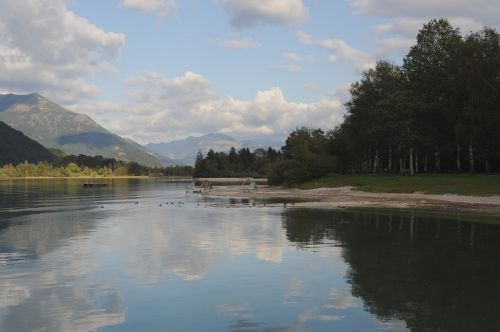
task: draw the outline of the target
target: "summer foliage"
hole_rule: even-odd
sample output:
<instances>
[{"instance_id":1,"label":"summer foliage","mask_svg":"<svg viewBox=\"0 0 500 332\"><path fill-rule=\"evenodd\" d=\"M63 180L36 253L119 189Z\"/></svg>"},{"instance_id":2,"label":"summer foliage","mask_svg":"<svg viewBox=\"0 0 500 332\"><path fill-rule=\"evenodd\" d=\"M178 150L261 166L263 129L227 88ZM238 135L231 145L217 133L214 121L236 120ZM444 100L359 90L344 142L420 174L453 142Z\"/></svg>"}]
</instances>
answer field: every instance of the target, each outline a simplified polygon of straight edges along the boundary
<instances>
[{"instance_id":1,"label":"summer foliage","mask_svg":"<svg viewBox=\"0 0 500 332\"><path fill-rule=\"evenodd\" d=\"M215 152L211 149L204 158L200 151L196 159L194 177L220 177L243 176L265 176L265 172L268 166L280 158L282 154L271 148L266 150L262 149L256 149L253 153L247 148L240 149L237 153L233 146L228 154L221 152Z\"/></svg>"},{"instance_id":2,"label":"summer foliage","mask_svg":"<svg viewBox=\"0 0 500 332\"><path fill-rule=\"evenodd\" d=\"M124 176L191 176L193 169L191 166L174 166L158 168L150 168L134 162L127 162L119 161L113 158L105 158L101 156L92 157L83 155L74 156L74 155L60 157L51 162L28 163L8 164L0 168L0 178L23 177L101 177Z\"/></svg>"},{"instance_id":3,"label":"summer foliage","mask_svg":"<svg viewBox=\"0 0 500 332\"><path fill-rule=\"evenodd\" d=\"M500 172L500 36L496 30L486 27L480 31L464 36L445 19L431 20L418 32L416 45L411 48L400 66L380 60L374 68L364 72L360 80L352 84L350 89L351 99L346 105L347 111L344 122L336 128L325 133L319 129L300 128L291 133L275 161L260 164L265 167L271 184L296 183L324 176L329 173L391 173L410 174L434 172ZM200 157L194 174L209 175L200 167L201 161L216 160L216 154L204 159ZM213 164L211 175L215 176L226 172L225 164Z\"/></svg>"},{"instance_id":4,"label":"summer foliage","mask_svg":"<svg viewBox=\"0 0 500 332\"><path fill-rule=\"evenodd\" d=\"M401 67L385 62L380 62L373 68L364 73L362 79L351 86L351 99L347 104L347 113L344 123L332 132L334 149L332 153L341 157L341 171L369 173L391 172L408 173L429 172L500 171L500 130L500 35L493 29L487 28L464 37L445 20L431 20L419 33L416 45L411 48Z\"/></svg>"}]
</instances>

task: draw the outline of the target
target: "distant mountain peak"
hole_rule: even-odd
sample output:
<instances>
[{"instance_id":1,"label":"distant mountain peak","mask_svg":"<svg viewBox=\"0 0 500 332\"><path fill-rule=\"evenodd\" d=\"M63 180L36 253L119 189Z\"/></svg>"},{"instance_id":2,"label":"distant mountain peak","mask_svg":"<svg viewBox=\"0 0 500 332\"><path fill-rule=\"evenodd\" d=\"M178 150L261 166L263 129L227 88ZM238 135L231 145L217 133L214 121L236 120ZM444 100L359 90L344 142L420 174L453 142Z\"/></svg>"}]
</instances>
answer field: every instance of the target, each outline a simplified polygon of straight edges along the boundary
<instances>
[{"instance_id":1,"label":"distant mountain peak","mask_svg":"<svg viewBox=\"0 0 500 332\"><path fill-rule=\"evenodd\" d=\"M14 105L19 104L32 104L38 102L40 95L32 93L33 94L19 95L18 95L10 93L8 94L0 95L0 112L6 111L6 110Z\"/></svg>"},{"instance_id":2,"label":"distant mountain peak","mask_svg":"<svg viewBox=\"0 0 500 332\"><path fill-rule=\"evenodd\" d=\"M226 134L220 133L208 133L201 136L189 136L185 139L181 140L175 140L164 143L151 143L147 145L148 148L159 154L169 158L181 161L184 164L193 164L195 160L197 152L200 151L205 154L211 149L217 152L229 152L231 148L240 149L246 147L253 149L264 147L272 146L276 145L272 142L268 145L266 143L260 144L250 140L242 141L236 139Z\"/></svg>"},{"instance_id":3,"label":"distant mountain peak","mask_svg":"<svg viewBox=\"0 0 500 332\"><path fill-rule=\"evenodd\" d=\"M72 112L49 100L38 93L34 92L26 95L18 95L12 94L0 95L0 119L16 129L22 131L25 135L47 147L60 149L69 154L101 155L126 161L134 161L147 166L160 166L161 162L143 147L139 147L100 126L89 117L85 115Z\"/></svg>"},{"instance_id":4,"label":"distant mountain peak","mask_svg":"<svg viewBox=\"0 0 500 332\"><path fill-rule=\"evenodd\" d=\"M218 133L209 133L202 136L200 137L203 138L213 138L226 140L230 140L234 141L236 140L232 137L226 134Z\"/></svg>"}]
</instances>

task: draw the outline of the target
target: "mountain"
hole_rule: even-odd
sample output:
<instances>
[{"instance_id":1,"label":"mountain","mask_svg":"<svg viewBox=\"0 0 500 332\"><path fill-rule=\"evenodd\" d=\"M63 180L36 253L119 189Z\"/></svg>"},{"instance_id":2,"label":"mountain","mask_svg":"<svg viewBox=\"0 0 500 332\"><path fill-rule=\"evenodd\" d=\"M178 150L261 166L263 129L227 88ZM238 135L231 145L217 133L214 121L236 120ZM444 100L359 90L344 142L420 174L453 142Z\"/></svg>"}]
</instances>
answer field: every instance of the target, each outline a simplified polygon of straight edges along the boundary
<instances>
[{"instance_id":1,"label":"mountain","mask_svg":"<svg viewBox=\"0 0 500 332\"><path fill-rule=\"evenodd\" d=\"M68 154L83 154L91 156L100 155L126 161L133 161L148 166L161 166L161 161L154 157L150 151L134 142L123 138L110 132L96 123L88 116L69 111L38 94L34 93L27 95L16 95L12 94L0 95L0 120L12 127L23 132L27 136L48 148L60 149Z\"/></svg>"},{"instance_id":2,"label":"mountain","mask_svg":"<svg viewBox=\"0 0 500 332\"><path fill-rule=\"evenodd\" d=\"M16 165L25 161L35 163L43 161L51 161L56 157L53 153L37 142L27 137L20 131L13 129L3 122L0 121L0 166L7 164L12 164Z\"/></svg>"},{"instance_id":3,"label":"mountain","mask_svg":"<svg viewBox=\"0 0 500 332\"><path fill-rule=\"evenodd\" d=\"M201 150L205 154L211 149L217 152L228 152L233 147L237 149L246 148L255 149L261 147L266 149L270 146L277 147L281 146L279 142L264 142L260 143L248 140L244 141L241 141L227 135L218 133L211 133L198 137L190 136L185 139L172 141L165 143L151 143L146 145L147 148L159 154L178 161L182 164L190 165L194 164L196 158L197 152Z\"/></svg>"},{"instance_id":4,"label":"mountain","mask_svg":"<svg viewBox=\"0 0 500 332\"><path fill-rule=\"evenodd\" d=\"M153 151L144 146L137 143L129 139L124 139L137 148L149 154L160 161L162 165L167 166L175 165L179 165L183 163L175 159L169 158L166 156Z\"/></svg>"},{"instance_id":5,"label":"mountain","mask_svg":"<svg viewBox=\"0 0 500 332\"><path fill-rule=\"evenodd\" d=\"M189 136L187 139L177 140L165 143L151 143L146 145L147 148L159 154L171 159L178 160L180 163L188 165L194 164L197 152L200 150L205 153L212 149L215 151L229 151L232 146L238 149L239 142L227 135L211 133L198 137Z\"/></svg>"}]
</instances>

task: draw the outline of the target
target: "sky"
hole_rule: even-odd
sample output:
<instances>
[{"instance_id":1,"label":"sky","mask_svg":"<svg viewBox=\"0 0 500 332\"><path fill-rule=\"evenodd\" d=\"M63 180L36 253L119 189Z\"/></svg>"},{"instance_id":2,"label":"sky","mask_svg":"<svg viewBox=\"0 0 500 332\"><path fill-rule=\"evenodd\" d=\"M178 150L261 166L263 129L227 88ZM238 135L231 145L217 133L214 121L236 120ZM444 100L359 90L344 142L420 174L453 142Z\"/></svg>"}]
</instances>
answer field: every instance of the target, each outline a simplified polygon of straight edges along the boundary
<instances>
[{"instance_id":1,"label":"sky","mask_svg":"<svg viewBox=\"0 0 500 332\"><path fill-rule=\"evenodd\" d=\"M281 141L295 128L305 126L330 130L342 121L349 85L360 78L363 71L374 65L377 60L387 60L398 64L415 41L415 36L424 23L433 18L445 17L464 33L480 30L485 24L499 29L500 23L500 1L495 0L166 0L0 0L0 93L39 93L73 111L88 115L98 123L113 132L141 143L156 143L217 132L224 133L239 139Z\"/></svg>"}]
</instances>

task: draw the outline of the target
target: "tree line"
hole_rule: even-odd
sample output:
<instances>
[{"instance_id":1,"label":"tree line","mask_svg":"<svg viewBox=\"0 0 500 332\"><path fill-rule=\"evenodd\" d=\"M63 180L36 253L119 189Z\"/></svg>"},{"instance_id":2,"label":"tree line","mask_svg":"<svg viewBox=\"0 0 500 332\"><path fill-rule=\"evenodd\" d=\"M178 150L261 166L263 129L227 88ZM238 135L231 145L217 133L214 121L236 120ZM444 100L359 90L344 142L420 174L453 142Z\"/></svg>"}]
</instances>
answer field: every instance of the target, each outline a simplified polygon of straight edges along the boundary
<instances>
[{"instance_id":1,"label":"tree line","mask_svg":"<svg viewBox=\"0 0 500 332\"><path fill-rule=\"evenodd\" d=\"M51 162L46 161L35 163L26 162L14 164L7 164L0 167L0 178L23 177L76 177L80 176L91 177L133 176L193 176L193 166L173 166L150 168L134 162L127 162L101 156L90 156L79 154L81 155L66 155L58 157Z\"/></svg>"},{"instance_id":2,"label":"tree line","mask_svg":"<svg viewBox=\"0 0 500 332\"><path fill-rule=\"evenodd\" d=\"M275 162L281 157L282 153L270 147L267 150L263 149L257 149L252 152L247 148L243 148L237 151L233 146L228 153L222 152L216 152L210 149L205 157L200 150L196 158L193 176L196 177L261 177L266 176L266 172L269 165Z\"/></svg>"},{"instance_id":3,"label":"tree line","mask_svg":"<svg viewBox=\"0 0 500 332\"><path fill-rule=\"evenodd\" d=\"M500 36L495 29L486 27L481 31L462 36L458 28L452 27L446 19L438 19L425 24L417 36L417 43L412 47L400 66L380 60L375 67L363 73L362 79L350 86L351 100L346 104L347 112L344 122L330 134L334 140L331 152L341 158L339 165L342 171L371 173L392 172L415 174L421 172L488 172L500 170L500 60Z\"/></svg>"},{"instance_id":4,"label":"tree line","mask_svg":"<svg viewBox=\"0 0 500 332\"><path fill-rule=\"evenodd\" d=\"M266 151L231 150L229 154L210 151L205 158L199 153L195 167L194 176L221 176L266 175L271 184L292 184L334 173L379 173L410 174L434 172L499 172L500 166L500 36L494 28L486 27L478 32L472 32L464 36L445 19L435 19L424 25L417 35L417 41L399 65L379 60L374 67L364 72L360 80L350 86L350 100L345 104L346 112L343 123L332 130L325 132L320 129L298 128L290 134L281 150L273 152L273 158L266 157Z\"/></svg>"}]
</instances>

